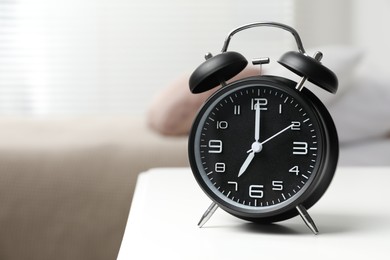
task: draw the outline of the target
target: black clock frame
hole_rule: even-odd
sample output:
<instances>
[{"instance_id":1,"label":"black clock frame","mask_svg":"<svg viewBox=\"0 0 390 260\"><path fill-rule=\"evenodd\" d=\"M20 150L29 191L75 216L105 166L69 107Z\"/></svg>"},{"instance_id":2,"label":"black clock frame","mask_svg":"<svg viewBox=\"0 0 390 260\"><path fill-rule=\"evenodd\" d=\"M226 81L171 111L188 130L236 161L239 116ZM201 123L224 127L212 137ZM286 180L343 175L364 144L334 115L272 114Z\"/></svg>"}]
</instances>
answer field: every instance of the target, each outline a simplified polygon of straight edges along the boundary
<instances>
[{"instance_id":1,"label":"black clock frame","mask_svg":"<svg viewBox=\"0 0 390 260\"><path fill-rule=\"evenodd\" d=\"M255 222L264 223L268 223L280 221L291 218L298 215L297 206L302 205L307 209L313 206L322 196L330 185L336 169L338 160L339 150L337 131L333 121L329 113L321 101L309 90L305 88L300 91L295 89L297 83L288 79L276 76L256 76L240 80L227 85L212 95L206 102L200 110L194 122L190 133L188 147L189 160L192 171L198 183L205 193L220 207L229 213L239 218ZM209 182L205 181L206 177L200 172L196 161L195 146L195 138L201 120L209 106L213 104L215 100L227 92L244 85L252 85L254 84L265 85L276 89L280 89L288 93L301 102L307 105L317 119L324 140L321 160L318 169L310 183L306 184L304 190L299 196L295 195L293 200L283 206L271 211L267 211L254 209L249 210L243 207L237 206L225 199L221 195L217 194Z\"/></svg>"}]
</instances>

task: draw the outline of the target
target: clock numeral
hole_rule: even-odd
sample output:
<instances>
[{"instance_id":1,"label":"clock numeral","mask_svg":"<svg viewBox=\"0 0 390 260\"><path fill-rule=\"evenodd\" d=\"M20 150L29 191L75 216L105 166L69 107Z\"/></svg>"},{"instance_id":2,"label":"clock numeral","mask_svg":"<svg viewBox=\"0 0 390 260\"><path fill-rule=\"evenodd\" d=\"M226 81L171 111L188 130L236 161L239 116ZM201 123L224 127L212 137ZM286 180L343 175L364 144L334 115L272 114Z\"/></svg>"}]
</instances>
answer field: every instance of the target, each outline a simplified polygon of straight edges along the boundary
<instances>
[{"instance_id":1,"label":"clock numeral","mask_svg":"<svg viewBox=\"0 0 390 260\"><path fill-rule=\"evenodd\" d=\"M283 181L272 181L272 190L277 191L282 191L283 189Z\"/></svg>"},{"instance_id":2,"label":"clock numeral","mask_svg":"<svg viewBox=\"0 0 390 260\"><path fill-rule=\"evenodd\" d=\"M306 142L293 142L293 155L306 155L308 152L308 143Z\"/></svg>"},{"instance_id":3,"label":"clock numeral","mask_svg":"<svg viewBox=\"0 0 390 260\"><path fill-rule=\"evenodd\" d=\"M279 114L282 114L283 110L283 108L282 104L279 104Z\"/></svg>"},{"instance_id":4,"label":"clock numeral","mask_svg":"<svg viewBox=\"0 0 390 260\"><path fill-rule=\"evenodd\" d=\"M237 193L238 189L238 183L233 181L228 181L229 186L230 185L234 185L234 188Z\"/></svg>"},{"instance_id":5,"label":"clock numeral","mask_svg":"<svg viewBox=\"0 0 390 260\"><path fill-rule=\"evenodd\" d=\"M265 187L262 185L250 185L249 188L249 197L254 198L263 198L264 194L263 188Z\"/></svg>"},{"instance_id":6,"label":"clock numeral","mask_svg":"<svg viewBox=\"0 0 390 260\"><path fill-rule=\"evenodd\" d=\"M269 101L265 98L252 98L251 101L251 110L255 110L258 103L259 107L260 105L260 110L267 110L267 107L264 106L267 106L268 102Z\"/></svg>"},{"instance_id":7,"label":"clock numeral","mask_svg":"<svg viewBox=\"0 0 390 260\"><path fill-rule=\"evenodd\" d=\"M299 131L300 129L301 123L298 121L293 121L292 120L291 125L292 123L291 130Z\"/></svg>"},{"instance_id":8,"label":"clock numeral","mask_svg":"<svg viewBox=\"0 0 390 260\"><path fill-rule=\"evenodd\" d=\"M234 112L233 110L234 114L235 115L240 115L241 111L241 106L239 105L234 105Z\"/></svg>"},{"instance_id":9,"label":"clock numeral","mask_svg":"<svg viewBox=\"0 0 390 260\"><path fill-rule=\"evenodd\" d=\"M228 122L226 121L217 121L216 128L219 129L227 129L228 127Z\"/></svg>"},{"instance_id":10,"label":"clock numeral","mask_svg":"<svg viewBox=\"0 0 390 260\"><path fill-rule=\"evenodd\" d=\"M299 174L299 167L297 166L293 166L289 171L289 172L294 173L295 173L296 176L300 175Z\"/></svg>"},{"instance_id":11,"label":"clock numeral","mask_svg":"<svg viewBox=\"0 0 390 260\"><path fill-rule=\"evenodd\" d=\"M216 164L215 162L215 172L223 172L221 173L225 172L226 168L226 167L225 163L221 162L217 162Z\"/></svg>"},{"instance_id":12,"label":"clock numeral","mask_svg":"<svg viewBox=\"0 0 390 260\"><path fill-rule=\"evenodd\" d=\"M223 144L221 140L209 140L208 147L209 145L210 150L207 152L212 153L221 153L222 151L222 144Z\"/></svg>"}]
</instances>

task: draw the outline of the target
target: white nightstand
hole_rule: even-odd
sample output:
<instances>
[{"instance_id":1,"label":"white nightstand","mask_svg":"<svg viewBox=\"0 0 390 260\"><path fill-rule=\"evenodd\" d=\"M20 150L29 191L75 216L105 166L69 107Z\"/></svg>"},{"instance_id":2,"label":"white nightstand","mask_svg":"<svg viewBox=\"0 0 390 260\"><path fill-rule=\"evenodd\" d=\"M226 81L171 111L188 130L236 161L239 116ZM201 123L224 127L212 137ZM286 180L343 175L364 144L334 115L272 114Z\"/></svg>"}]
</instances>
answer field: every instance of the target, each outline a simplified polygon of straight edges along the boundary
<instances>
[{"instance_id":1,"label":"white nightstand","mask_svg":"<svg viewBox=\"0 0 390 260\"><path fill-rule=\"evenodd\" d=\"M390 259L390 168L339 168L331 185L321 200L309 210L320 232L317 236L313 235L303 222L299 216L289 220L271 225L258 225L237 219L220 209L213 216L203 228L198 228L197 224L202 214L211 202L203 193L188 168L165 168L151 170L141 174L138 180L134 197L119 255L117 260L134 259L272 259L376 259Z\"/></svg>"}]
</instances>

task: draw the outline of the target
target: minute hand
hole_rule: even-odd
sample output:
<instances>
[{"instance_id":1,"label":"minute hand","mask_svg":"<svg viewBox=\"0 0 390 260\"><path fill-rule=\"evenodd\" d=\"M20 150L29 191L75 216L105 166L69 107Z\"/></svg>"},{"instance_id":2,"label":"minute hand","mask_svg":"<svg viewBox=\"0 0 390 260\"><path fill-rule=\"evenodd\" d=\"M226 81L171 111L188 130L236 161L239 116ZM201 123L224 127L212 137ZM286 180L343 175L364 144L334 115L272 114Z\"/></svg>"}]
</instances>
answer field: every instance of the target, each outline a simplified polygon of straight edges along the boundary
<instances>
[{"instance_id":1,"label":"minute hand","mask_svg":"<svg viewBox=\"0 0 390 260\"><path fill-rule=\"evenodd\" d=\"M292 124L288 126L272 136L262 142L261 145L263 145L274 138L281 134L289 129L294 125Z\"/></svg>"}]
</instances>

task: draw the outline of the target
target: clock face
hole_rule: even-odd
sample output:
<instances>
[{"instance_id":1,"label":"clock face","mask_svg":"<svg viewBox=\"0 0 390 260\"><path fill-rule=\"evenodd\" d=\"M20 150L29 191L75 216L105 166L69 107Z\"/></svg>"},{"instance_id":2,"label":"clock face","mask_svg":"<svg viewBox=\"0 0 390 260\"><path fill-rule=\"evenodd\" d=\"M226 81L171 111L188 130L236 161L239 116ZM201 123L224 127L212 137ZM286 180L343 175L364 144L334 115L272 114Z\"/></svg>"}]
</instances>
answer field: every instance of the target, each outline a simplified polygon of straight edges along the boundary
<instances>
[{"instance_id":1,"label":"clock face","mask_svg":"<svg viewBox=\"0 0 390 260\"><path fill-rule=\"evenodd\" d=\"M252 82L239 82L223 89L211 98L201 110L191 132L189 146L191 166L195 176L205 192L226 209L250 214L271 215L275 212L281 212L296 206L297 201L308 191L320 168L323 161L324 139L324 130L313 107L303 100L299 92L285 86L280 88L277 84L267 84Z\"/></svg>"}]
</instances>

